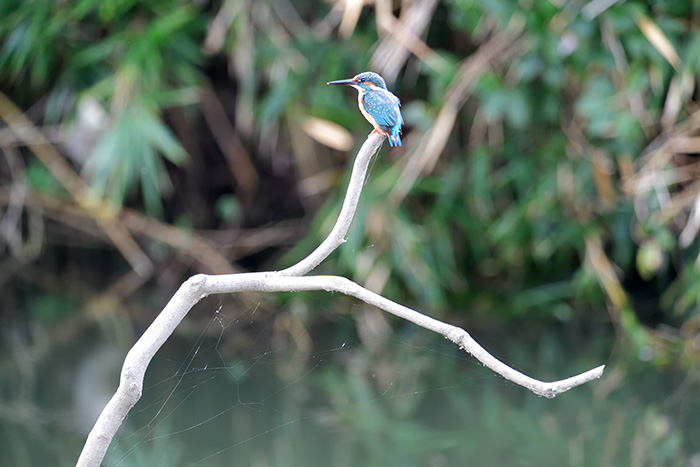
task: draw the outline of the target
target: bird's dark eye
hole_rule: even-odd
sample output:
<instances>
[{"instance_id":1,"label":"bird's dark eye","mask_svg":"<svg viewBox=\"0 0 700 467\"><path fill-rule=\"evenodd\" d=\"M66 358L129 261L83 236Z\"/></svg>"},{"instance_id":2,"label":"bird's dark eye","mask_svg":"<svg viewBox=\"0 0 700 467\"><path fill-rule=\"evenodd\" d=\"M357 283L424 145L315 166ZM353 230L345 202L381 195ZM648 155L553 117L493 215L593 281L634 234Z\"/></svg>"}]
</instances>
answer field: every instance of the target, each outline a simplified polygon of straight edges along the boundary
<instances>
[{"instance_id":1,"label":"bird's dark eye","mask_svg":"<svg viewBox=\"0 0 700 467\"><path fill-rule=\"evenodd\" d=\"M358 80L360 83L364 83L366 80L365 78L361 78Z\"/></svg>"}]
</instances>

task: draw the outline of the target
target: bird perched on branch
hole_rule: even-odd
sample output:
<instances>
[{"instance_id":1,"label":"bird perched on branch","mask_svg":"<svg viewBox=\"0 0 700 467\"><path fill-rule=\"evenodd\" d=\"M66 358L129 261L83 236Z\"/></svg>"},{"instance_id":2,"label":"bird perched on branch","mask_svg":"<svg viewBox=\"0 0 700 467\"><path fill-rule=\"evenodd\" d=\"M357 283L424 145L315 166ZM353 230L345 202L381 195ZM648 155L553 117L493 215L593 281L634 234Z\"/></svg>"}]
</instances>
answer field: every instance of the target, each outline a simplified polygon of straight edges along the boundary
<instances>
[{"instance_id":1,"label":"bird perched on branch","mask_svg":"<svg viewBox=\"0 0 700 467\"><path fill-rule=\"evenodd\" d=\"M359 93L358 98L358 105L360 110L365 117L374 127L374 131L388 136L390 147L401 146L401 128L403 124L403 120L400 110L400 100L388 90L385 81L379 74L372 72L363 72L350 79L346 79L328 82L327 85L348 85L357 89Z\"/></svg>"}]
</instances>

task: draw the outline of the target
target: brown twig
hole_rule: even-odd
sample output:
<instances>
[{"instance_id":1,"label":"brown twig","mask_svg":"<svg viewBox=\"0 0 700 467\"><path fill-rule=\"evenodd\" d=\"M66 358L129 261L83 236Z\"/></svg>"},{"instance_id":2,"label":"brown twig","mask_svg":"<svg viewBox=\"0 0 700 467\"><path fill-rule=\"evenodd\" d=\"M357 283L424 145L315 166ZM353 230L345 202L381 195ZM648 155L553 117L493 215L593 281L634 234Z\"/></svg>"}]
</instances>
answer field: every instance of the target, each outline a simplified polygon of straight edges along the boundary
<instances>
[{"instance_id":1,"label":"brown twig","mask_svg":"<svg viewBox=\"0 0 700 467\"><path fill-rule=\"evenodd\" d=\"M130 264L134 270L144 277L150 276L153 270L153 264L141 249L128 231L117 220L118 209L95 196L87 185L48 140L24 114L4 93L0 92L0 116L13 131L16 137L22 140L33 153L51 173L54 177L68 192L82 209L91 216Z\"/></svg>"},{"instance_id":2,"label":"brown twig","mask_svg":"<svg viewBox=\"0 0 700 467\"><path fill-rule=\"evenodd\" d=\"M375 0L377 27L384 35L370 61L370 66L374 69L381 71L387 81L393 82L401 68L406 62L410 53L438 73L446 73L449 69L449 64L433 50L420 38L426 31L438 2L434 0L425 0L418 2L403 2L399 20L392 14L392 2L388 0Z\"/></svg>"},{"instance_id":3,"label":"brown twig","mask_svg":"<svg viewBox=\"0 0 700 467\"><path fill-rule=\"evenodd\" d=\"M485 43L473 54L462 63L445 96L443 105L431 127L418 144L402 159L407 161L397 183L388 197L393 205L399 205L422 172L431 172L443 152L456 121L458 113L481 76L491 68L493 62L499 62L505 60L522 46L523 42L518 39L523 28L523 24L513 24L510 29L491 38Z\"/></svg>"},{"instance_id":4,"label":"brown twig","mask_svg":"<svg viewBox=\"0 0 700 467\"><path fill-rule=\"evenodd\" d=\"M226 114L224 107L212 90L205 90L202 94L201 110L214 138L225 157L231 172L237 184L238 197L242 200L243 204L248 204L253 198L259 182L259 177L251 159L240 140L234 127L230 122Z\"/></svg>"},{"instance_id":5,"label":"brown twig","mask_svg":"<svg viewBox=\"0 0 700 467\"><path fill-rule=\"evenodd\" d=\"M128 231L142 235L166 244L178 251L192 258L206 270L213 274L219 274L241 272L233 266L231 261L214 247L204 238L195 232L188 232L129 209L122 209L119 214L117 219ZM45 210L46 214L51 216L53 211L59 215L52 215L58 221L84 232L89 235L95 235L103 231L92 228L93 223L79 222L86 219L94 221L93 217L82 208L63 199L59 196L50 196L28 190L24 201L26 205ZM0 190L0 206L8 204L10 195L6 190Z\"/></svg>"}]
</instances>

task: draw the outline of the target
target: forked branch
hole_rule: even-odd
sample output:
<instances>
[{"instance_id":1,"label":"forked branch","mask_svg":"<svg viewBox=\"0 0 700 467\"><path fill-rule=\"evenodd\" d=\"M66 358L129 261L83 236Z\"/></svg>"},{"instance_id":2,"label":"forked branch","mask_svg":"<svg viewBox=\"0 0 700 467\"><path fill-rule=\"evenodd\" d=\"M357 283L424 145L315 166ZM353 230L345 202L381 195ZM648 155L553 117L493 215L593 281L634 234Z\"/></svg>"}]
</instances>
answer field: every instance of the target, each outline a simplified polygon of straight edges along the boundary
<instances>
[{"instance_id":1,"label":"forked branch","mask_svg":"<svg viewBox=\"0 0 700 467\"><path fill-rule=\"evenodd\" d=\"M345 237L355 213L370 161L379 149L385 136L372 132L362 147L355 161L346 197L337 222L330 234L319 247L306 258L289 268L281 271L220 275L194 275L182 285L159 315L127 354L122 370L118 389L99 417L88 437L76 467L95 467L100 465L113 438L129 411L141 397L145 372L153 357L194 305L207 296L215 294L249 291L280 292L323 290L330 292L338 292L351 296L440 334L471 354L489 368L509 380L526 388L539 395L551 398L576 386L600 377L605 369L601 366L570 378L553 382L542 382L517 371L495 358L476 342L465 330L434 319L370 291L344 277L334 276L302 276L312 270L340 245L346 241Z\"/></svg>"}]
</instances>

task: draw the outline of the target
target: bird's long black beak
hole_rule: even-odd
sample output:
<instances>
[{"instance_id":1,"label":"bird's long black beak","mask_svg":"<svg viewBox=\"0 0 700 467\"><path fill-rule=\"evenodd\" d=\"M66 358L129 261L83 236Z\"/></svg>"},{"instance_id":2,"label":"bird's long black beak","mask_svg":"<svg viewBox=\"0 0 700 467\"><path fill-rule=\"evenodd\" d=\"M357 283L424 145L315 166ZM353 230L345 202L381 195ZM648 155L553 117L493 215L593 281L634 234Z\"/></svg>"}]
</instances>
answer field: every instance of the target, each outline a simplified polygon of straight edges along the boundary
<instances>
[{"instance_id":1,"label":"bird's long black beak","mask_svg":"<svg viewBox=\"0 0 700 467\"><path fill-rule=\"evenodd\" d=\"M339 80L328 82L327 81L327 85L352 85L356 83L354 79L341 79L343 80Z\"/></svg>"}]
</instances>

